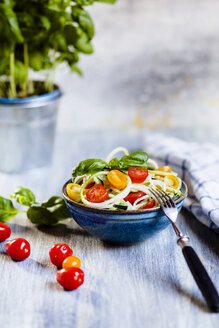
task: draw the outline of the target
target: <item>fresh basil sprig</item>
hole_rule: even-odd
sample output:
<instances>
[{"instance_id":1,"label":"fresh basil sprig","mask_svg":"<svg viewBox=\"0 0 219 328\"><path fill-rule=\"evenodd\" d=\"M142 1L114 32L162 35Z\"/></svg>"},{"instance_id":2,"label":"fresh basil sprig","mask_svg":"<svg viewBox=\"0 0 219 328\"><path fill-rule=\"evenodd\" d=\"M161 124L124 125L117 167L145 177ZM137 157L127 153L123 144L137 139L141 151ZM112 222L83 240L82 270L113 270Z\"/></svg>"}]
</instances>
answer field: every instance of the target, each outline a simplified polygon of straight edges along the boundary
<instances>
[{"instance_id":1,"label":"fresh basil sprig","mask_svg":"<svg viewBox=\"0 0 219 328\"><path fill-rule=\"evenodd\" d=\"M74 170L73 168L72 176L73 178L86 174L93 174L103 170L111 170L113 169L126 170L130 167L140 167L147 168L148 155L146 152L140 151L137 151L133 152L129 155L123 156L120 160L117 158L113 158L108 164L107 162L100 159L88 159L80 162Z\"/></svg>"},{"instance_id":2,"label":"fresh basil sprig","mask_svg":"<svg viewBox=\"0 0 219 328\"><path fill-rule=\"evenodd\" d=\"M89 174L93 174L103 170L106 168L107 163L104 161L100 159L86 159L88 160L81 161L73 171L72 174L73 177L75 177L89 173Z\"/></svg>"},{"instance_id":3,"label":"fresh basil sprig","mask_svg":"<svg viewBox=\"0 0 219 328\"><path fill-rule=\"evenodd\" d=\"M1 222L5 222L7 221L19 213L20 211L15 208L11 200L0 196L0 220Z\"/></svg>"},{"instance_id":4,"label":"fresh basil sprig","mask_svg":"<svg viewBox=\"0 0 219 328\"><path fill-rule=\"evenodd\" d=\"M66 206L65 202L63 198L58 196L52 196L49 200L45 202L40 205L32 205L27 211L27 216L30 221L35 224L50 225L55 225L59 223L61 221L66 219L70 217L70 214Z\"/></svg>"},{"instance_id":5,"label":"fresh basil sprig","mask_svg":"<svg viewBox=\"0 0 219 328\"><path fill-rule=\"evenodd\" d=\"M24 97L38 95L47 92L53 91L54 83L55 70L58 65L64 63L68 66L70 70L81 75L82 73L78 65L80 54L91 54L93 51L92 40L95 32L92 18L84 7L91 5L96 2L102 2L113 4L117 0L16 0L0 0L0 78L0 97ZM42 70L47 76L45 83L33 83L30 78L29 70L40 71Z\"/></svg>"},{"instance_id":6,"label":"fresh basil sprig","mask_svg":"<svg viewBox=\"0 0 219 328\"><path fill-rule=\"evenodd\" d=\"M148 154L145 152L140 151L137 151L133 152L129 155L124 156L119 160L116 158L112 159L108 164L108 168L111 169L116 169L126 170L131 167L140 167L147 168Z\"/></svg>"},{"instance_id":7,"label":"fresh basil sprig","mask_svg":"<svg viewBox=\"0 0 219 328\"><path fill-rule=\"evenodd\" d=\"M17 203L29 207L26 211L16 209L13 204L11 200L0 196L0 222L5 222L15 216L20 212L26 212L28 219L33 223L39 225L55 225L71 216L68 210L63 198L58 196L52 196L46 201L41 204L36 203L35 196L32 191L26 188L21 187L17 187L10 197L15 199Z\"/></svg>"},{"instance_id":8,"label":"fresh basil sprig","mask_svg":"<svg viewBox=\"0 0 219 328\"><path fill-rule=\"evenodd\" d=\"M36 203L35 199L35 195L32 192L32 191L26 188L20 187L16 187L14 191L11 196L11 198L15 198L16 201L21 204L25 206L30 206L35 203Z\"/></svg>"}]
</instances>

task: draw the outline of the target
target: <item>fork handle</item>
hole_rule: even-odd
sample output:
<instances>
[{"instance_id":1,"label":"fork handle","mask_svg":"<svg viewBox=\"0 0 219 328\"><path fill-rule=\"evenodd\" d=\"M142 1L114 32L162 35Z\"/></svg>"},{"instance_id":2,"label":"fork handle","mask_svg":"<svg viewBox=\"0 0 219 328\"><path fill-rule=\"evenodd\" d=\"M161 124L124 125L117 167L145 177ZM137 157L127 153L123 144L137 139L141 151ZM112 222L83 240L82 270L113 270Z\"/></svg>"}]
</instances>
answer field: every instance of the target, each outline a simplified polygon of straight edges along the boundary
<instances>
[{"instance_id":1,"label":"fork handle","mask_svg":"<svg viewBox=\"0 0 219 328\"><path fill-rule=\"evenodd\" d=\"M184 246L182 249L183 254L190 270L193 276L209 307L212 312L219 312L219 296L217 291L206 270L195 251L191 246Z\"/></svg>"}]
</instances>

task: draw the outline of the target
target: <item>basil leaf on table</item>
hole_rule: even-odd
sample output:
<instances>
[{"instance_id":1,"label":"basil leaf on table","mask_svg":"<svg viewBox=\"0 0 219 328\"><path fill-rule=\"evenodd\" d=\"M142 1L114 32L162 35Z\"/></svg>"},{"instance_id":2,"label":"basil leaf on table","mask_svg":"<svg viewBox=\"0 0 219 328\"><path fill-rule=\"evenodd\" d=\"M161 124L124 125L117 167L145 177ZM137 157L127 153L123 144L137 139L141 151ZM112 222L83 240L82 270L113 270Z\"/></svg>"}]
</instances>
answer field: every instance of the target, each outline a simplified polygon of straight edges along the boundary
<instances>
[{"instance_id":1,"label":"basil leaf on table","mask_svg":"<svg viewBox=\"0 0 219 328\"><path fill-rule=\"evenodd\" d=\"M31 205L29 209L27 211L27 216L28 218L32 223L42 225L40 224L47 225L55 225L59 223L59 222L68 218L71 216L68 210L64 200L62 197L56 196L52 196L48 201L44 202L40 205Z\"/></svg>"},{"instance_id":2,"label":"basil leaf on table","mask_svg":"<svg viewBox=\"0 0 219 328\"><path fill-rule=\"evenodd\" d=\"M32 191L26 188L21 187L17 187L14 191L11 196L13 198L19 203L25 206L30 206L35 203L36 203L35 199L35 195L32 192Z\"/></svg>"},{"instance_id":3,"label":"basil leaf on table","mask_svg":"<svg viewBox=\"0 0 219 328\"><path fill-rule=\"evenodd\" d=\"M11 200L9 199L3 198L5 197L0 196L0 220L1 222L5 222L12 218L13 217L20 212L19 210L15 209L15 208Z\"/></svg>"}]
</instances>

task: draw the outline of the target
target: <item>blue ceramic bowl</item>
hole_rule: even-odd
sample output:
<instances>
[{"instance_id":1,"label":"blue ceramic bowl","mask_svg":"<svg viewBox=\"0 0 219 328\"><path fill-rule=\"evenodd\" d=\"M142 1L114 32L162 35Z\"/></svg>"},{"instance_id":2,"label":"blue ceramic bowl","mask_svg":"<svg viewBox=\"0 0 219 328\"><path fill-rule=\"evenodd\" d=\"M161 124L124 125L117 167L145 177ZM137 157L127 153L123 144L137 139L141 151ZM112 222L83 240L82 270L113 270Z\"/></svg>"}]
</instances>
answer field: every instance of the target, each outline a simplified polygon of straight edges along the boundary
<instances>
[{"instance_id":1,"label":"blue ceramic bowl","mask_svg":"<svg viewBox=\"0 0 219 328\"><path fill-rule=\"evenodd\" d=\"M70 212L74 220L89 233L105 241L116 243L134 243L143 241L148 238L152 237L153 235L166 228L170 223L160 208L148 209L137 211L115 211L99 209L95 209L76 203L69 198L66 191L67 184L73 182L69 179L64 185L62 190L65 201ZM180 211L184 200L187 195L187 186L183 181L182 186L182 195L176 201L177 208Z\"/></svg>"}]
</instances>

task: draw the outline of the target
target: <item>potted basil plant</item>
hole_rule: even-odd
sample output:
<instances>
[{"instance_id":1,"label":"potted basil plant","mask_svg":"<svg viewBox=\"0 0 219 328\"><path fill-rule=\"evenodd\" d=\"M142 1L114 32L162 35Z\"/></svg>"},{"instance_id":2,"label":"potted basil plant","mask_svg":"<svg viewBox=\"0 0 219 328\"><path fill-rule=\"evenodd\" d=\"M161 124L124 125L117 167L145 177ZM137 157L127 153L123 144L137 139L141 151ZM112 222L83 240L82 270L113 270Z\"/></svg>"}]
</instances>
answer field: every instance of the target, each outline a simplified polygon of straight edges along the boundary
<instances>
[{"instance_id":1,"label":"potted basil plant","mask_svg":"<svg viewBox=\"0 0 219 328\"><path fill-rule=\"evenodd\" d=\"M59 87L54 83L56 67L62 63L66 63L71 71L81 75L81 71L78 65L80 53L90 54L94 51L91 42L94 35L94 27L91 17L84 7L99 2L113 3L117 0L0 0L0 171L7 172L18 172L35 167L40 167L49 163L51 159L53 146L58 105L61 94ZM30 76L34 71L41 72L42 80L32 80Z\"/></svg>"}]
</instances>

